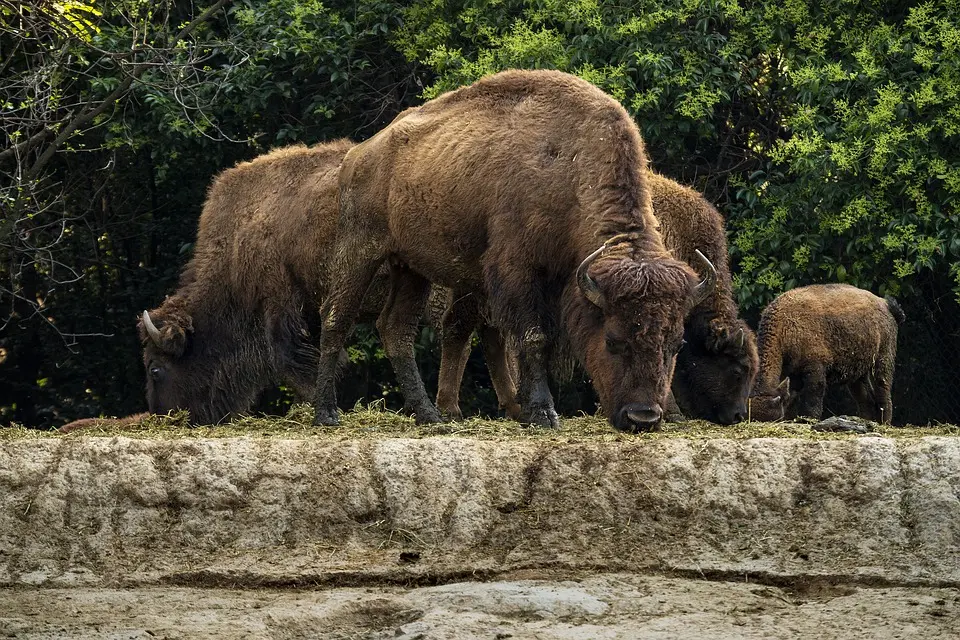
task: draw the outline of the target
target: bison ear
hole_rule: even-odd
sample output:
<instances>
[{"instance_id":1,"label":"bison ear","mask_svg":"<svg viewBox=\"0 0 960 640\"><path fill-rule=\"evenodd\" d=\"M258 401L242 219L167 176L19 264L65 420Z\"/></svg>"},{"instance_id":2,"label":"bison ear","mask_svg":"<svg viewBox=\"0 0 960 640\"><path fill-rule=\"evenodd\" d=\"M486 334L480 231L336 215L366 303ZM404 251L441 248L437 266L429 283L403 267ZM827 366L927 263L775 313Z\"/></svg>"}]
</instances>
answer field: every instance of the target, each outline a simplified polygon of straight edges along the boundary
<instances>
[{"instance_id":1,"label":"bison ear","mask_svg":"<svg viewBox=\"0 0 960 640\"><path fill-rule=\"evenodd\" d=\"M181 357L186 348L188 334L193 332L192 318L188 315L178 313L162 319L158 313L156 319L152 317L148 311L144 311L138 322L138 331L141 341L144 345L152 343L156 348L173 357Z\"/></svg>"}]
</instances>

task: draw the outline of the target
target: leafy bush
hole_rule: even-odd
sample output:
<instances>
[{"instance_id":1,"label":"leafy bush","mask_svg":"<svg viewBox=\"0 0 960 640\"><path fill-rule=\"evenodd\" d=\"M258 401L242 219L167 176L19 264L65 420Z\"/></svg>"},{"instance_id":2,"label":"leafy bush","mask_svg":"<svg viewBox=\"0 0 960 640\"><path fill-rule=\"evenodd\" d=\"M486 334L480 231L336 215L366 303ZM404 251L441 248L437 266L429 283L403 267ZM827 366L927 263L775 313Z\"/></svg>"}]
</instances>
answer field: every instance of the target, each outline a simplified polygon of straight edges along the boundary
<instances>
[{"instance_id":1,"label":"leafy bush","mask_svg":"<svg viewBox=\"0 0 960 640\"><path fill-rule=\"evenodd\" d=\"M600 0L521 2L514 0L491 2L423 0L410 9L398 43L407 56L431 66L438 79L423 92L426 98L507 67L554 68L581 75L622 101L642 128L656 169L702 190L726 212L738 274L736 281L741 303L755 310L783 290L811 282L848 281L880 293L915 294L929 281L960 296L960 224L955 205L960 183L960 102L958 1L916 5L842 0L764 2L651 0L625 3Z\"/></svg>"}]
</instances>

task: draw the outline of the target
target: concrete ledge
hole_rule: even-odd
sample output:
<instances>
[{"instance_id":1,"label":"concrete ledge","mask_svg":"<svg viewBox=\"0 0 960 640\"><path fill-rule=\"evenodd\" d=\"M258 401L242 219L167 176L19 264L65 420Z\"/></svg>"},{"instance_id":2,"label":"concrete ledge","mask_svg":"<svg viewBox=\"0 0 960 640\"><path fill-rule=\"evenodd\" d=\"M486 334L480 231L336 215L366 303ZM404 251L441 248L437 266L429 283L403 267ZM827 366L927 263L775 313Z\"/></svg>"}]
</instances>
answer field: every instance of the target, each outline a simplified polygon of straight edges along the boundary
<instances>
[{"instance_id":1,"label":"concrete ledge","mask_svg":"<svg viewBox=\"0 0 960 640\"><path fill-rule=\"evenodd\" d=\"M369 583L429 584L536 568L674 572L715 577L747 575L769 582L815 577L871 584L960 586L960 439L949 437L897 438L700 440L670 439L611 442L495 441L448 437L366 440L245 438L153 440L118 437L72 437L59 439L9 440L0 445L0 585L79 586L128 586L158 584L209 586L355 585Z\"/></svg>"}]
</instances>

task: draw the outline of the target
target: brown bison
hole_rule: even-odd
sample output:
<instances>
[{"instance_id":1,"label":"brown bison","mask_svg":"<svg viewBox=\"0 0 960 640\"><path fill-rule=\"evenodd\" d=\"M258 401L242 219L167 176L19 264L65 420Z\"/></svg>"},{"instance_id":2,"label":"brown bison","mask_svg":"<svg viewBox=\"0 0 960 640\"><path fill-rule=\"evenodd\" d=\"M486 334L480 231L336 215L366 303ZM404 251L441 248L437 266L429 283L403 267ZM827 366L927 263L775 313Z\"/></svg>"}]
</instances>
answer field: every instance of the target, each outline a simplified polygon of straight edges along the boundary
<instances>
[{"instance_id":1,"label":"brown bison","mask_svg":"<svg viewBox=\"0 0 960 640\"><path fill-rule=\"evenodd\" d=\"M150 412L164 413L173 409L188 409L194 423L215 423L234 413L248 410L261 392L271 384L287 382L301 398L312 398L317 368L315 340L319 332L319 309L328 287L327 265L337 221L337 177L341 160L354 143L342 140L312 147L295 146L276 150L223 172L212 182L200 219L194 254L185 268L178 289L157 309L143 312L138 328L143 346L143 358L147 374L147 399ZM384 273L371 287L363 307L363 319L375 319L385 300L387 279ZM501 347L492 335L484 343L489 361L498 361ZM509 412L513 410L514 388L499 390Z\"/></svg>"},{"instance_id":2,"label":"brown bison","mask_svg":"<svg viewBox=\"0 0 960 640\"><path fill-rule=\"evenodd\" d=\"M421 422L438 421L440 414L428 398L414 360L413 340L430 281L452 288L454 299L475 295L479 309L488 306L492 323L509 335L519 352L519 403L523 422L544 425L559 423L547 384L546 363L549 345L562 330L591 377L611 422L619 429L653 429L661 421L675 355L682 342L684 316L712 291L716 273L709 267L702 283L688 265L672 258L663 245L651 207L645 153L637 127L620 104L586 81L556 71L505 71L403 112L381 132L348 152L340 171L340 215L329 296L324 303L316 402L316 422L337 425L335 378L337 358L351 331L366 290L383 262L389 259L392 289L380 321L381 338L409 407Z\"/></svg>"},{"instance_id":3,"label":"brown bison","mask_svg":"<svg viewBox=\"0 0 960 640\"><path fill-rule=\"evenodd\" d=\"M697 192L662 176L651 174L649 182L654 213L658 220L665 245L675 257L690 264L696 264L696 251L701 249L717 270L717 286L687 317L684 334L685 344L677 355L672 391L681 409L689 416L724 424L736 423L746 419L747 413L746 403L758 368L756 337L747 324L738 317L738 308L733 299L724 221L720 213Z\"/></svg>"},{"instance_id":4,"label":"brown bison","mask_svg":"<svg viewBox=\"0 0 960 640\"><path fill-rule=\"evenodd\" d=\"M846 385L857 402L859 416L888 424L892 421L891 392L899 324L906 318L894 298L880 298L867 291L845 284L809 285L788 291L776 298L763 312L759 326L760 365L756 387L750 399L752 419L765 421L804 416L820 419L827 385Z\"/></svg>"},{"instance_id":5,"label":"brown bison","mask_svg":"<svg viewBox=\"0 0 960 640\"><path fill-rule=\"evenodd\" d=\"M725 225L721 214L697 192L663 176L650 172L648 179L654 214L658 221L665 246L677 258L691 264L697 264L696 252L700 246L717 271L717 287L689 313L685 322L684 345L678 353L672 385L673 394L688 416L730 425L747 418L746 404L758 367L758 359L755 334L743 320L739 319L737 306L732 297L732 284L728 264ZM438 406L445 413L459 415L456 392L469 351L470 330L476 322L472 320L464 327L444 328ZM516 370L515 354L509 363L491 368L491 376ZM680 419L679 409L668 399L668 414ZM499 383L500 388L516 386L512 381Z\"/></svg>"}]
</instances>

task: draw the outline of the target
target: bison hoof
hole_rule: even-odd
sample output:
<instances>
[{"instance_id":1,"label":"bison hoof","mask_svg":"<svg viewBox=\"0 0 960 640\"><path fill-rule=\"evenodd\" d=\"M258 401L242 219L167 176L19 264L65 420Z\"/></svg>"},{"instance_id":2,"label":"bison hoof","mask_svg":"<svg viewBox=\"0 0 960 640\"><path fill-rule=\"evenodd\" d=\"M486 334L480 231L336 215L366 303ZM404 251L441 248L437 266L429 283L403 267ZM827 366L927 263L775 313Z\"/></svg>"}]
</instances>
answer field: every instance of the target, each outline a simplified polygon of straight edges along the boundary
<instances>
[{"instance_id":1,"label":"bison hoof","mask_svg":"<svg viewBox=\"0 0 960 640\"><path fill-rule=\"evenodd\" d=\"M553 407L542 407L533 409L529 411L522 411L519 420L522 424L551 428L559 428L559 420L558 415Z\"/></svg>"},{"instance_id":2,"label":"bison hoof","mask_svg":"<svg viewBox=\"0 0 960 640\"><path fill-rule=\"evenodd\" d=\"M463 419L463 415L461 411L457 405L451 408L444 408L438 406L439 411L444 420L455 421L460 421Z\"/></svg>"},{"instance_id":3,"label":"bison hoof","mask_svg":"<svg viewBox=\"0 0 960 640\"><path fill-rule=\"evenodd\" d=\"M501 407L506 413L507 417L511 419L516 421L520 421L522 410L519 404L515 402L508 403L508 405Z\"/></svg>"},{"instance_id":4,"label":"bison hoof","mask_svg":"<svg viewBox=\"0 0 960 640\"><path fill-rule=\"evenodd\" d=\"M331 408L325 407L317 407L315 411L314 424L318 426L335 426L339 425L339 417L336 407Z\"/></svg>"},{"instance_id":5,"label":"bison hoof","mask_svg":"<svg viewBox=\"0 0 960 640\"><path fill-rule=\"evenodd\" d=\"M427 424L444 422L439 412L434 406L429 406L414 411L416 424Z\"/></svg>"}]
</instances>

